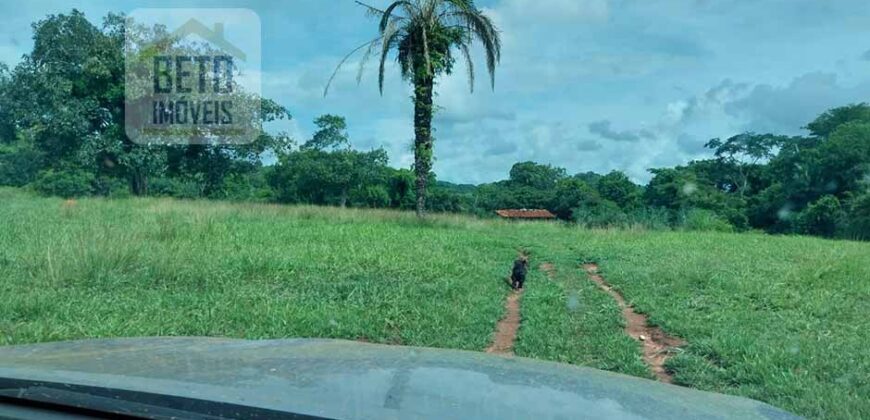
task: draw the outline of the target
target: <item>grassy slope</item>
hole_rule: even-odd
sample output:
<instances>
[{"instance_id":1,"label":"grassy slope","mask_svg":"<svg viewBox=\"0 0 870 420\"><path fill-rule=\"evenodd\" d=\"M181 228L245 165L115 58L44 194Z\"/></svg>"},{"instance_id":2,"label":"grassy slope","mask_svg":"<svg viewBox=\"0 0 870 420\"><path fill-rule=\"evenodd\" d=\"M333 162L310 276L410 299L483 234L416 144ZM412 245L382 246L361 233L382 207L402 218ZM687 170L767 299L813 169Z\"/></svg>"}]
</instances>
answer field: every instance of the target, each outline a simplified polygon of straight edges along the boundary
<instances>
[{"instance_id":1,"label":"grassy slope","mask_svg":"<svg viewBox=\"0 0 870 420\"><path fill-rule=\"evenodd\" d=\"M141 200L118 202L82 199L74 208L64 209L61 200L11 197L1 197L0 220L8 221L0 233L2 282L0 296L0 341L5 344L87 337L155 335L218 335L253 338L304 336L359 338L381 342L474 349L486 347L495 320L502 312L503 288L495 280L502 275L504 263L515 255L508 244L485 234L474 234L478 226L466 223L466 236L443 224L417 225L410 216L384 214L389 223L348 212L315 209Z\"/></svg>"},{"instance_id":2,"label":"grassy slope","mask_svg":"<svg viewBox=\"0 0 870 420\"><path fill-rule=\"evenodd\" d=\"M161 335L202 335L265 338L300 336L358 338L381 342L480 350L487 347L506 292L502 282L518 247L531 251L534 263L554 262L558 271L552 280L535 270L523 302L523 320L516 351L521 355L575 363L648 377L636 344L622 333L620 313L611 299L587 281L578 264L584 260L598 260L607 279L654 322L691 343L683 353L670 361L678 382L695 387L753 397L813 418L870 418L870 354L864 345L870 341L865 319L870 299L870 244L752 235L586 231L551 225L514 225L443 216L421 225L412 216L398 213L146 200L117 201L85 200L67 209L61 200L34 198L14 190L0 190L0 343L8 344L91 337Z\"/></svg>"},{"instance_id":3,"label":"grassy slope","mask_svg":"<svg viewBox=\"0 0 870 420\"><path fill-rule=\"evenodd\" d=\"M676 371L677 382L700 388L766 400L813 418L870 418L870 335L867 318L870 308L870 248L867 244L827 241L811 238L792 238L751 235L669 233L650 236L633 237L624 234L617 241L599 237L589 243L591 252L606 256L603 262L604 273L641 311L651 314L651 321L689 340L690 345L686 352L672 360L669 367Z\"/></svg>"},{"instance_id":4,"label":"grassy slope","mask_svg":"<svg viewBox=\"0 0 870 420\"><path fill-rule=\"evenodd\" d=\"M588 285L577 280L586 276L576 268L583 261L598 261L606 278L640 311L649 315L651 322L690 342L683 352L669 361L668 367L674 371L677 384L759 399L812 418L870 418L870 331L866 320L870 309L870 244L797 237L774 237L765 235L676 232L576 231L566 234L547 232L548 251L563 270L562 277L571 277L558 299L528 300L535 315L549 318L545 324L554 330L539 328L521 330L520 354L581 364L643 376L636 367L637 355L623 353L624 345L611 335L602 336L590 323L606 323L610 332L618 312ZM579 301L584 310L568 310L556 311L561 304ZM576 333L573 348L565 335L570 332ZM535 294L556 293L538 289ZM543 307L546 315L537 315Z\"/></svg>"}]
</instances>

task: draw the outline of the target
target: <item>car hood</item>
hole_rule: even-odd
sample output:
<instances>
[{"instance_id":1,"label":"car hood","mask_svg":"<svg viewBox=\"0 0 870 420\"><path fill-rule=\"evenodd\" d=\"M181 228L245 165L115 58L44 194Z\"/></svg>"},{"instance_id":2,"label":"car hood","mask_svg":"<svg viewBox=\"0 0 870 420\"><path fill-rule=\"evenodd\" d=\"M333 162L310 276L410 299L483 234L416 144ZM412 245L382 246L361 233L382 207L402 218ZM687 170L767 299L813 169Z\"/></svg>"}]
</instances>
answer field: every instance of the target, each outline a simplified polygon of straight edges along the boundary
<instances>
[{"instance_id":1,"label":"car hood","mask_svg":"<svg viewBox=\"0 0 870 420\"><path fill-rule=\"evenodd\" d=\"M705 392L593 369L515 357L508 358L467 351L389 346L336 340L300 339L257 341L205 338L147 338L95 340L0 347L0 377L65 383L217 401L253 407L334 418L354 419L423 418L596 418L629 419L714 418L796 418L782 410L748 399Z\"/></svg>"}]
</instances>

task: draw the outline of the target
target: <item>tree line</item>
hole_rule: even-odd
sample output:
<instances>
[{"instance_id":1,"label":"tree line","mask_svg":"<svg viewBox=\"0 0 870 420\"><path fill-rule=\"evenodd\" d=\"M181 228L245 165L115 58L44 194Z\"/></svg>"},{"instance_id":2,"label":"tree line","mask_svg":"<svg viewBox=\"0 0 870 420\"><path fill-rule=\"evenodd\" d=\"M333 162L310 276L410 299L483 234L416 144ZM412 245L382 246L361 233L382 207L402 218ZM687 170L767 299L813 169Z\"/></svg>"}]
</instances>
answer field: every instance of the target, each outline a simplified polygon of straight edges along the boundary
<instances>
[{"instance_id":1,"label":"tree line","mask_svg":"<svg viewBox=\"0 0 870 420\"><path fill-rule=\"evenodd\" d=\"M90 23L79 11L53 15L33 24L34 47L15 68L0 68L0 185L28 188L43 194L67 197L94 196L118 197L155 196L417 210L418 180L413 169L390 168L387 153L381 149L362 151L352 149L344 117L325 114L314 121L318 131L311 138L300 142L282 133L261 133L254 143L240 146L202 145L141 145L131 142L124 133L124 59L125 19L110 13L99 27ZM711 157L675 167L651 169L652 179L647 185L636 185L623 172L568 174L565 169L532 162L517 162L503 181L479 185L459 185L439 181L428 171L426 209L437 212L458 212L490 217L501 208L545 208L563 220L591 227L677 228L732 231L756 230L870 240L870 105L854 104L829 110L806 125L807 136L747 133L707 142ZM262 99L259 117L266 121L291 118L288 110L273 101Z\"/></svg>"}]
</instances>

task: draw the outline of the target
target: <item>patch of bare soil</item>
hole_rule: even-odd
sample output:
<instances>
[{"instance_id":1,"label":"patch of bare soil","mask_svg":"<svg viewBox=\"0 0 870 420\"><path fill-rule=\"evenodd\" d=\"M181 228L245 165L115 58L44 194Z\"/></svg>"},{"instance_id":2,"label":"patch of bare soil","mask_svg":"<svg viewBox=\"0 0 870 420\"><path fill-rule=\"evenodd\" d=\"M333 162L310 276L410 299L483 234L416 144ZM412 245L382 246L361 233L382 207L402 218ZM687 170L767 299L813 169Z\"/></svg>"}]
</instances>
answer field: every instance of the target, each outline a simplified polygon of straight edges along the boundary
<instances>
[{"instance_id":1,"label":"patch of bare soil","mask_svg":"<svg viewBox=\"0 0 870 420\"><path fill-rule=\"evenodd\" d=\"M548 263L544 263L539 266L539 270L543 272L547 275L548 278L552 279L555 277L556 271L555 266L551 263L546 262Z\"/></svg>"},{"instance_id":2,"label":"patch of bare soil","mask_svg":"<svg viewBox=\"0 0 870 420\"><path fill-rule=\"evenodd\" d=\"M596 264L585 264L584 268L592 281L596 283L600 288L610 294L620 307L626 322L625 333L643 344L643 358L659 381L667 383L673 383L673 377L664 367L666 361L672 356L673 350L686 344L684 340L668 335L659 327L649 326L647 316L634 311L621 294L613 289L598 272L599 268Z\"/></svg>"},{"instance_id":3,"label":"patch of bare soil","mask_svg":"<svg viewBox=\"0 0 870 420\"><path fill-rule=\"evenodd\" d=\"M506 313L503 319L497 324L495 336L492 345L485 352L492 354L497 354L513 356L513 349L520 323L520 302L522 295L522 291L513 291L506 300L505 305Z\"/></svg>"}]
</instances>

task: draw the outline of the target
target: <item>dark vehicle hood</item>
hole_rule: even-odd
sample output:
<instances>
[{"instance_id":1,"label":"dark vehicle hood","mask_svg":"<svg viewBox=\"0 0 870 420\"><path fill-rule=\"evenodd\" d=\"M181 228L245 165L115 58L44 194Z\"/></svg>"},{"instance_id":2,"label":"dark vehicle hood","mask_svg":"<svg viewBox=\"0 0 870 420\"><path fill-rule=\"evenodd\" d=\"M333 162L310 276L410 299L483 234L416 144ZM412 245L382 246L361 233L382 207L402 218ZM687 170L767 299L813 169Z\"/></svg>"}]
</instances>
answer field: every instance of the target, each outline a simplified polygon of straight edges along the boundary
<instances>
[{"instance_id":1,"label":"dark vehicle hood","mask_svg":"<svg viewBox=\"0 0 870 420\"><path fill-rule=\"evenodd\" d=\"M410 347L394 347L336 340L298 339L260 341L202 338L148 338L96 340L0 347L0 378L48 381L219 401L247 406L319 416L348 419L429 418L539 418L671 419L676 418L796 418L788 413L753 400L705 392L592 369L521 358L504 358L474 352Z\"/></svg>"}]
</instances>

